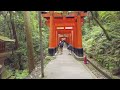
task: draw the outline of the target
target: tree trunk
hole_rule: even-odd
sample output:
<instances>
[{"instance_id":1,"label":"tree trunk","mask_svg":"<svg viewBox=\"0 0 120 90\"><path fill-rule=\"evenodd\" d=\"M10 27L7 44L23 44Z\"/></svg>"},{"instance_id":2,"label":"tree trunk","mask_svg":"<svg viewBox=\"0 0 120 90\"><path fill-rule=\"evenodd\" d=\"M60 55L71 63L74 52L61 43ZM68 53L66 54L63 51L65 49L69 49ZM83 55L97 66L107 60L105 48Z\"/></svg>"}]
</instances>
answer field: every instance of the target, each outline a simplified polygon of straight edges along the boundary
<instances>
[{"instance_id":1,"label":"tree trunk","mask_svg":"<svg viewBox=\"0 0 120 90\"><path fill-rule=\"evenodd\" d=\"M18 41L16 31L16 29L14 21L14 17L12 13L12 11L8 12L10 13L10 20L12 29L13 37L15 40L15 45L14 50L18 49L18 44L19 46Z\"/></svg>"},{"instance_id":2,"label":"tree trunk","mask_svg":"<svg viewBox=\"0 0 120 90\"><path fill-rule=\"evenodd\" d=\"M89 27L91 30L91 17L89 12L88 14L88 19Z\"/></svg>"},{"instance_id":3,"label":"tree trunk","mask_svg":"<svg viewBox=\"0 0 120 90\"><path fill-rule=\"evenodd\" d=\"M24 18L25 28L26 40L27 44L28 56L29 61L28 62L29 72L30 74L35 67L34 63L35 65L34 55L34 51L33 44L32 35L31 31L32 33L30 22L30 15L29 11L25 11L23 12L24 14Z\"/></svg>"},{"instance_id":4,"label":"tree trunk","mask_svg":"<svg viewBox=\"0 0 120 90\"><path fill-rule=\"evenodd\" d=\"M94 19L97 23L102 29L106 37L110 42L111 40L111 39L108 34L106 30L102 25L99 20L95 17L92 11L91 12L91 13Z\"/></svg>"},{"instance_id":5,"label":"tree trunk","mask_svg":"<svg viewBox=\"0 0 120 90\"><path fill-rule=\"evenodd\" d=\"M41 13L42 12L38 11L39 21L39 25L40 37L40 56L41 60L40 58L41 62L41 73L43 78L44 76L44 67L43 56L43 52L42 39L42 29L41 28L42 26L41 23L42 25L41 20Z\"/></svg>"},{"instance_id":6,"label":"tree trunk","mask_svg":"<svg viewBox=\"0 0 120 90\"><path fill-rule=\"evenodd\" d=\"M10 33L10 37L12 40L12 31L10 27L8 20L7 23Z\"/></svg>"}]
</instances>

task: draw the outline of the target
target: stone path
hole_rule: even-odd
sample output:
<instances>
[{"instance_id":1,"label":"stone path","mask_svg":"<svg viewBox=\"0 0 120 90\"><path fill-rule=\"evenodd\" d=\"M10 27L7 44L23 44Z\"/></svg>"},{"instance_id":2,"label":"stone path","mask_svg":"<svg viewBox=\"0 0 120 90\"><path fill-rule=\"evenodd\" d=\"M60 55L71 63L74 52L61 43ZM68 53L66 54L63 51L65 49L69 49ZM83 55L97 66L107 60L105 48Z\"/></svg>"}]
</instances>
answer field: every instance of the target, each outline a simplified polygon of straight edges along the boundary
<instances>
[{"instance_id":1,"label":"stone path","mask_svg":"<svg viewBox=\"0 0 120 90\"><path fill-rule=\"evenodd\" d=\"M96 78L88 68L80 62L75 59L72 55L68 55L68 51L65 47L63 50L63 54L61 55L57 55L55 60L53 60L50 62L48 64L45 68L45 77L42 79L96 79Z\"/></svg>"}]
</instances>

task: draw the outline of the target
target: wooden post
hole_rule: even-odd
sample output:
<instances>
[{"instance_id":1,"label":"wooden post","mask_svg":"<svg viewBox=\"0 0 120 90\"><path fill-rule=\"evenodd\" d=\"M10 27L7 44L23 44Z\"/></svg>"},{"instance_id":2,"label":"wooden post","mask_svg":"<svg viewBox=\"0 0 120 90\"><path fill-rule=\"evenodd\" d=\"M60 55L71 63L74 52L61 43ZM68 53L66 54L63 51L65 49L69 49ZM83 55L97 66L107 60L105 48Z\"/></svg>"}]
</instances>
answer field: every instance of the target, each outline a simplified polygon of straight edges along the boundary
<instances>
[{"instance_id":1,"label":"wooden post","mask_svg":"<svg viewBox=\"0 0 120 90\"><path fill-rule=\"evenodd\" d=\"M76 21L77 19L75 17L75 23L74 21L75 25L73 32L73 44L74 52L75 54L75 50L77 42L76 40L77 40L76 34L77 36L76 30L77 32L77 22Z\"/></svg>"},{"instance_id":2,"label":"wooden post","mask_svg":"<svg viewBox=\"0 0 120 90\"><path fill-rule=\"evenodd\" d=\"M78 11L77 22L77 48L82 48L82 32L81 27L82 27L81 23L81 19L80 14Z\"/></svg>"},{"instance_id":3,"label":"wooden post","mask_svg":"<svg viewBox=\"0 0 120 90\"><path fill-rule=\"evenodd\" d=\"M53 37L52 39L53 35L53 17L54 19L53 15L53 11L50 11L50 28L49 32L50 30L49 37L49 48L53 48L53 45L54 47L52 40L53 42Z\"/></svg>"},{"instance_id":4,"label":"wooden post","mask_svg":"<svg viewBox=\"0 0 120 90\"><path fill-rule=\"evenodd\" d=\"M39 26L40 38L40 54L41 66L41 76L43 79L44 75L44 66L43 55L43 51L42 38L42 28L40 27L42 27L41 23L42 25L41 18L41 11L38 11L39 21Z\"/></svg>"},{"instance_id":5,"label":"wooden post","mask_svg":"<svg viewBox=\"0 0 120 90\"><path fill-rule=\"evenodd\" d=\"M58 33L56 29L56 47L58 47Z\"/></svg>"},{"instance_id":6,"label":"wooden post","mask_svg":"<svg viewBox=\"0 0 120 90\"><path fill-rule=\"evenodd\" d=\"M57 31L58 35L58 45L59 43L59 33Z\"/></svg>"},{"instance_id":7,"label":"wooden post","mask_svg":"<svg viewBox=\"0 0 120 90\"><path fill-rule=\"evenodd\" d=\"M71 32L71 44L73 47L73 29Z\"/></svg>"},{"instance_id":8,"label":"wooden post","mask_svg":"<svg viewBox=\"0 0 120 90\"><path fill-rule=\"evenodd\" d=\"M66 37L66 42L68 42L68 39L67 41L68 37Z\"/></svg>"},{"instance_id":9,"label":"wooden post","mask_svg":"<svg viewBox=\"0 0 120 90\"><path fill-rule=\"evenodd\" d=\"M82 32L81 27L82 29L81 19L81 15L80 14L82 13L78 12L77 17L77 23L76 36L76 48L75 52L77 56L83 56L83 52L82 43Z\"/></svg>"},{"instance_id":10,"label":"wooden post","mask_svg":"<svg viewBox=\"0 0 120 90\"><path fill-rule=\"evenodd\" d=\"M54 32L54 42L55 54L57 50L57 37L56 28L54 24L53 26L54 30L53 28Z\"/></svg>"},{"instance_id":11,"label":"wooden post","mask_svg":"<svg viewBox=\"0 0 120 90\"><path fill-rule=\"evenodd\" d=\"M54 15L53 17L54 11L50 11L50 28L49 32L50 30L49 37L49 53L52 57L55 53L55 49L56 47L55 48L56 44L56 36L55 38L56 34L54 26Z\"/></svg>"},{"instance_id":12,"label":"wooden post","mask_svg":"<svg viewBox=\"0 0 120 90\"><path fill-rule=\"evenodd\" d=\"M70 33L70 43L72 46L72 33Z\"/></svg>"},{"instance_id":13,"label":"wooden post","mask_svg":"<svg viewBox=\"0 0 120 90\"><path fill-rule=\"evenodd\" d=\"M69 44L72 44L71 32L69 35Z\"/></svg>"}]
</instances>

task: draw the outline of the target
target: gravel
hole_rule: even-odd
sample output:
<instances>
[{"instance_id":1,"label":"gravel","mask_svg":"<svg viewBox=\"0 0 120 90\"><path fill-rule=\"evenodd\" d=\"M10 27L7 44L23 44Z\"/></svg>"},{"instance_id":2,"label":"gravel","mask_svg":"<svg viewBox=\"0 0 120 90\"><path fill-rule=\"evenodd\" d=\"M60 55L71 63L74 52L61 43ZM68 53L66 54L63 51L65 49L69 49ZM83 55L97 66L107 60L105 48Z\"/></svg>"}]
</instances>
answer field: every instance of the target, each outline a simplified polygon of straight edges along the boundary
<instances>
[{"instance_id":1,"label":"gravel","mask_svg":"<svg viewBox=\"0 0 120 90\"><path fill-rule=\"evenodd\" d=\"M41 66L40 62L39 62L31 74L26 77L25 79L41 79Z\"/></svg>"}]
</instances>

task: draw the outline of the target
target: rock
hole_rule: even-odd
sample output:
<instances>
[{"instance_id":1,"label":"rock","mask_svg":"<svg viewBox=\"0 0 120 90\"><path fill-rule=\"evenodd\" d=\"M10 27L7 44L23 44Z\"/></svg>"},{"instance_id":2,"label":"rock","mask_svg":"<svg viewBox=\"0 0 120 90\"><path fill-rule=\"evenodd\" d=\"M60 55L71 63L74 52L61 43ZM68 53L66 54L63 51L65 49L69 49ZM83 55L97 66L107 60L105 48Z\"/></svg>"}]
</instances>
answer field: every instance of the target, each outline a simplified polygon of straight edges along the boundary
<instances>
[{"instance_id":1,"label":"rock","mask_svg":"<svg viewBox=\"0 0 120 90\"><path fill-rule=\"evenodd\" d=\"M113 69L112 72L113 75L120 75L120 68L115 68L117 69Z\"/></svg>"}]
</instances>

